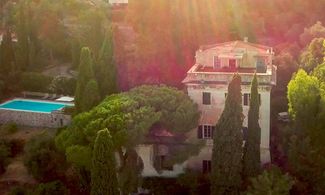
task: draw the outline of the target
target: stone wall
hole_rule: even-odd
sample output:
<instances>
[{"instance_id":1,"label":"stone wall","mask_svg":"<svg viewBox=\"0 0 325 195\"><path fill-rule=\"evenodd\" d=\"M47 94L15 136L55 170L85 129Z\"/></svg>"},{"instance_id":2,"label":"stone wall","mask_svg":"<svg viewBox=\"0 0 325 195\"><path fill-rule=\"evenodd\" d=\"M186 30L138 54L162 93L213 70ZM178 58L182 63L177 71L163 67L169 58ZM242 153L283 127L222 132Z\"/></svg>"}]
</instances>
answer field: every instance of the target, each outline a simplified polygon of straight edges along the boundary
<instances>
[{"instance_id":1,"label":"stone wall","mask_svg":"<svg viewBox=\"0 0 325 195\"><path fill-rule=\"evenodd\" d=\"M20 111L10 110L0 109L0 123L3 124L11 122L15 123L18 125L37 127L57 128L68 125L71 121L71 117L70 115L66 115L60 112L44 113L32 112Z\"/></svg>"}]
</instances>

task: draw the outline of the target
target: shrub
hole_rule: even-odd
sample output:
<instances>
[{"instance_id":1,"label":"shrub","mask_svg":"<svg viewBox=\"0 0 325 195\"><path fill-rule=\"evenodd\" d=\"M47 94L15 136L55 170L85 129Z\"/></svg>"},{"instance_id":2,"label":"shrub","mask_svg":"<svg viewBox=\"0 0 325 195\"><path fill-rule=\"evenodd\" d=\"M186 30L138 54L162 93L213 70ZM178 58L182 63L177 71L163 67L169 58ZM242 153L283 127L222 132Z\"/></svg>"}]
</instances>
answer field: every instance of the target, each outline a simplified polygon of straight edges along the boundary
<instances>
[{"instance_id":1,"label":"shrub","mask_svg":"<svg viewBox=\"0 0 325 195\"><path fill-rule=\"evenodd\" d=\"M248 187L247 195L254 195L267 194L288 195L294 183L293 179L287 174L282 174L281 170L277 167L274 166L274 167L269 168L271 169L265 171L260 175L255 178L251 178L252 185Z\"/></svg>"},{"instance_id":2,"label":"shrub","mask_svg":"<svg viewBox=\"0 0 325 195\"><path fill-rule=\"evenodd\" d=\"M4 140L0 140L0 174L2 174L5 170L5 166L7 165L9 156L10 156L10 147L9 143Z\"/></svg>"},{"instance_id":3,"label":"shrub","mask_svg":"<svg viewBox=\"0 0 325 195\"><path fill-rule=\"evenodd\" d=\"M195 171L191 170L186 170L186 172L178 176L177 181L178 184L187 190L188 194L210 194L210 185L208 175Z\"/></svg>"},{"instance_id":4,"label":"shrub","mask_svg":"<svg viewBox=\"0 0 325 195\"><path fill-rule=\"evenodd\" d=\"M69 192L62 182L58 181L52 181L54 182L44 183L39 184L33 192L34 195L65 195L69 194Z\"/></svg>"},{"instance_id":5,"label":"shrub","mask_svg":"<svg viewBox=\"0 0 325 195\"><path fill-rule=\"evenodd\" d=\"M76 108L73 106L67 106L63 108L63 111L65 114L72 115L72 116L76 114Z\"/></svg>"},{"instance_id":6,"label":"shrub","mask_svg":"<svg viewBox=\"0 0 325 195\"><path fill-rule=\"evenodd\" d=\"M13 134L17 132L18 130L18 128L16 124L14 123L8 123L6 124L5 124L1 126L1 131L6 134Z\"/></svg>"},{"instance_id":7,"label":"shrub","mask_svg":"<svg viewBox=\"0 0 325 195\"><path fill-rule=\"evenodd\" d=\"M143 179L143 185L142 187L149 190L151 194L163 195L168 194L186 194L186 189L182 186L177 183L175 178L168 178L152 177L148 177Z\"/></svg>"},{"instance_id":8,"label":"shrub","mask_svg":"<svg viewBox=\"0 0 325 195\"><path fill-rule=\"evenodd\" d=\"M76 87L76 79L74 78L69 78L60 76L53 79L50 85L50 89L52 93L67 95L74 95Z\"/></svg>"},{"instance_id":9,"label":"shrub","mask_svg":"<svg viewBox=\"0 0 325 195\"><path fill-rule=\"evenodd\" d=\"M29 195L30 193L29 194L28 190L21 186L15 186L11 188L9 194L10 195Z\"/></svg>"},{"instance_id":10,"label":"shrub","mask_svg":"<svg viewBox=\"0 0 325 195\"><path fill-rule=\"evenodd\" d=\"M18 154L22 152L23 152L25 141L22 139L11 139L10 142L10 146L11 150L10 155L11 157L15 157Z\"/></svg>"},{"instance_id":11,"label":"shrub","mask_svg":"<svg viewBox=\"0 0 325 195\"><path fill-rule=\"evenodd\" d=\"M64 155L57 151L55 147L53 137L46 133L35 137L28 142L25 147L25 152L24 161L25 165L30 173L37 179L41 181L49 181L63 177L66 163Z\"/></svg>"},{"instance_id":12,"label":"shrub","mask_svg":"<svg viewBox=\"0 0 325 195\"><path fill-rule=\"evenodd\" d=\"M49 92L49 87L53 79L52 77L44 75L40 73L34 72L24 72L21 77L22 81L22 89L26 91L41 92Z\"/></svg>"}]
</instances>

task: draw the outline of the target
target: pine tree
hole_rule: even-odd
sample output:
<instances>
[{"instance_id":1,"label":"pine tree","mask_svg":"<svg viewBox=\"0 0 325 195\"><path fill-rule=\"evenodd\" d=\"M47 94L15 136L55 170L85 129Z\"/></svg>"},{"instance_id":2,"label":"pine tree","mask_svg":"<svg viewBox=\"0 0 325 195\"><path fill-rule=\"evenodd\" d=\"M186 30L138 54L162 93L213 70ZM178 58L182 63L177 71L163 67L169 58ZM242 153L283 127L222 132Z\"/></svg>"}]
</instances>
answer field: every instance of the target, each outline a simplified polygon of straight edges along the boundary
<instances>
[{"instance_id":1,"label":"pine tree","mask_svg":"<svg viewBox=\"0 0 325 195\"><path fill-rule=\"evenodd\" d=\"M82 100L83 96L85 93L85 88L87 84L90 80L94 78L93 67L93 63L90 50L86 47L85 47L81 49L80 61L78 77L77 81L77 85L75 95L75 103L77 111L81 111L82 105ZM93 94L89 94L87 95L91 95Z\"/></svg>"},{"instance_id":2,"label":"pine tree","mask_svg":"<svg viewBox=\"0 0 325 195\"><path fill-rule=\"evenodd\" d=\"M82 98L81 99L81 105L80 107L82 112L87 111L88 111L93 107L97 105L99 103L100 99L99 91L97 81L93 79L91 79L87 84L85 87Z\"/></svg>"},{"instance_id":3,"label":"pine tree","mask_svg":"<svg viewBox=\"0 0 325 195\"><path fill-rule=\"evenodd\" d=\"M211 192L213 195L226 194L238 194L241 183L242 159L242 150L243 136L241 131L243 122L241 84L241 78L237 73L233 78L228 87L228 94L225 103L225 107L223 113L222 113L216 126L215 134L213 142L212 164L211 183Z\"/></svg>"},{"instance_id":4,"label":"pine tree","mask_svg":"<svg viewBox=\"0 0 325 195\"><path fill-rule=\"evenodd\" d=\"M115 158L113 148L112 138L108 130L104 129L97 133L97 137L95 141L92 160L91 179L91 195L119 195L118 182L117 178L116 169Z\"/></svg>"},{"instance_id":5,"label":"pine tree","mask_svg":"<svg viewBox=\"0 0 325 195\"><path fill-rule=\"evenodd\" d=\"M258 90L258 83L256 74L255 74L251 84L250 105L248 113L248 124L247 139L245 143L244 149L243 164L243 173L245 177L254 177L260 174L261 170L260 149L261 129L259 125L259 106L260 106Z\"/></svg>"},{"instance_id":6,"label":"pine tree","mask_svg":"<svg viewBox=\"0 0 325 195\"><path fill-rule=\"evenodd\" d=\"M111 28L106 34L105 37L104 41L101 48L97 67L96 71L97 73L97 80L99 84L100 92L102 98L103 98L108 95L118 92L117 77L117 69L114 60L113 40L113 36Z\"/></svg>"}]
</instances>

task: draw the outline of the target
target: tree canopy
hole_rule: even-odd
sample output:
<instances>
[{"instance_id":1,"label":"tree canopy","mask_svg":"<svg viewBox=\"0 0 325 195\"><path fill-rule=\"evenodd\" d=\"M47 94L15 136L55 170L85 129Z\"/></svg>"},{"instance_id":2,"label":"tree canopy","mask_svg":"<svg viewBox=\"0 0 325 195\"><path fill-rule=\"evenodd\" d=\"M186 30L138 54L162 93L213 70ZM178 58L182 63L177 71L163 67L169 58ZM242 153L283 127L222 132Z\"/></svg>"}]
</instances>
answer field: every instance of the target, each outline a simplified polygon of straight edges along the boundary
<instances>
[{"instance_id":1,"label":"tree canopy","mask_svg":"<svg viewBox=\"0 0 325 195\"><path fill-rule=\"evenodd\" d=\"M158 124L167 128L171 133L178 134L183 134L191 130L197 126L200 114L197 109L197 105L192 102L187 95L177 89L164 86L141 86L128 92L113 95L109 96L97 106L89 111L81 113L74 117L71 127L62 131L56 138L56 144L59 149L66 153L68 159L72 159L71 152L67 153L71 147L82 146L82 151L89 151L85 148L93 148L98 129L109 129L112 137L112 144L116 152L120 154L119 156L122 167L127 164L125 160L130 160L124 155L131 154L133 149L139 144L143 142L153 125ZM185 152L181 159L178 157L179 153L171 153L177 156L178 162L182 162L194 153ZM90 170L89 163L82 163L88 171ZM126 148L127 152L123 154L122 148ZM195 145L195 142L189 142L189 145ZM90 153L88 159L92 158ZM198 152L198 149L194 151Z\"/></svg>"}]
</instances>

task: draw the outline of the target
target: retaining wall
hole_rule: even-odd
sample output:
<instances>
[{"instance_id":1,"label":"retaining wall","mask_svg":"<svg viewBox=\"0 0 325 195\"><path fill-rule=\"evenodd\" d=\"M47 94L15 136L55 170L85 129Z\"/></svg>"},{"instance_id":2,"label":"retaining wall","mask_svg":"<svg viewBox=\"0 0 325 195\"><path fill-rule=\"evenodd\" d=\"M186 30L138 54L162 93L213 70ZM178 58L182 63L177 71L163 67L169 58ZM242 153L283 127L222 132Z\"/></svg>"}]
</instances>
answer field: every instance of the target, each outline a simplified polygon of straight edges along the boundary
<instances>
[{"instance_id":1,"label":"retaining wall","mask_svg":"<svg viewBox=\"0 0 325 195\"><path fill-rule=\"evenodd\" d=\"M32 112L22 111L10 110L0 109L0 123L3 124L12 122L17 124L18 125L36 127L58 128L70 124L71 120L71 116L70 115L66 115L59 111L55 111L51 113L44 113Z\"/></svg>"}]
</instances>

